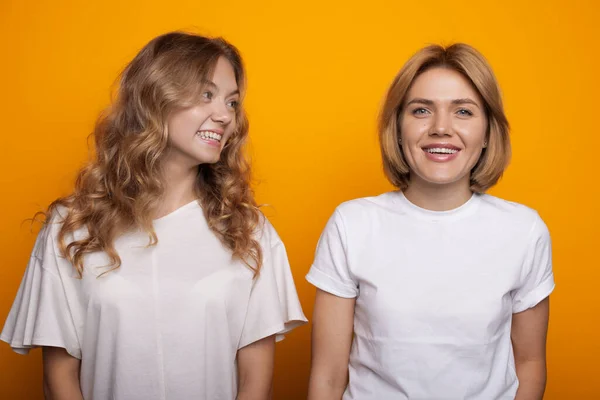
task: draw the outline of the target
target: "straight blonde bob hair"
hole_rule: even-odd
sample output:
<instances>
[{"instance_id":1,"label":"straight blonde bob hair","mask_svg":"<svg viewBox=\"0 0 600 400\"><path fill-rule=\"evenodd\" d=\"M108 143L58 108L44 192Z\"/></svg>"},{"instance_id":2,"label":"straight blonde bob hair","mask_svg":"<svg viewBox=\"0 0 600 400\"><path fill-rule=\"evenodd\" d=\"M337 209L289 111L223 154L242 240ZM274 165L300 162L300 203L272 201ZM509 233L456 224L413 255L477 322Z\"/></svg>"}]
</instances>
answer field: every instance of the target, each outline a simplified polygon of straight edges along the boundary
<instances>
[{"instance_id":1,"label":"straight blonde bob hair","mask_svg":"<svg viewBox=\"0 0 600 400\"><path fill-rule=\"evenodd\" d=\"M490 66L482 55L470 45L458 43L447 47L439 45L431 45L420 50L409 59L399 72L388 90L379 120L379 139L385 173L390 182L401 190L407 189L410 181L410 170L400 146L400 120L408 92L416 78L425 71L434 68L444 68L453 70L463 75L473 86L483 100L488 126L486 136L487 145L477 163L471 172L470 182L471 190L480 193L484 192L497 183L509 163L511 152L509 133L509 124L504 112L499 86Z\"/></svg>"}]
</instances>

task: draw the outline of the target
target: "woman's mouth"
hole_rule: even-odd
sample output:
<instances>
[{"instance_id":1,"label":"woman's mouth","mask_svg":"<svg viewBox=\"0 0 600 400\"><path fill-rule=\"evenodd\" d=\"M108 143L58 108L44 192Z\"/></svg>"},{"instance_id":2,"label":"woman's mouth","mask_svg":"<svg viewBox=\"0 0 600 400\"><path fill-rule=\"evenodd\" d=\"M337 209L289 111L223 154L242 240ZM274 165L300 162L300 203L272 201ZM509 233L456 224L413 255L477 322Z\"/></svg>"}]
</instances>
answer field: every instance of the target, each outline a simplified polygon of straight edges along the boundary
<instances>
[{"instance_id":1,"label":"woman's mouth","mask_svg":"<svg viewBox=\"0 0 600 400\"><path fill-rule=\"evenodd\" d=\"M461 149L455 146L451 145L431 145L422 148L427 158L428 159L435 162L445 162L450 161L456 158Z\"/></svg>"},{"instance_id":2,"label":"woman's mouth","mask_svg":"<svg viewBox=\"0 0 600 400\"><path fill-rule=\"evenodd\" d=\"M196 134L202 141L212 146L219 147L223 136L222 134L211 130L199 130Z\"/></svg>"}]
</instances>

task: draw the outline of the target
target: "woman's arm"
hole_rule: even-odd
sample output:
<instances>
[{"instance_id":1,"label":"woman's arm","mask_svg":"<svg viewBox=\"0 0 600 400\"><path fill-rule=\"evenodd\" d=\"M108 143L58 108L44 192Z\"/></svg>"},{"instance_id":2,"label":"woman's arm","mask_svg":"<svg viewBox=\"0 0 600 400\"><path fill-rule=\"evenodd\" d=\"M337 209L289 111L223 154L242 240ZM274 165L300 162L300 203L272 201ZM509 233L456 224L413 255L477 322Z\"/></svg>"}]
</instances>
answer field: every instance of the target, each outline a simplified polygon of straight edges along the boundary
<instances>
[{"instance_id":1,"label":"woman's arm","mask_svg":"<svg viewBox=\"0 0 600 400\"><path fill-rule=\"evenodd\" d=\"M56 347L43 347L43 360L44 394L46 400L83 400L80 385L79 375L80 371L80 360L68 354L65 349Z\"/></svg>"},{"instance_id":2,"label":"woman's arm","mask_svg":"<svg viewBox=\"0 0 600 400\"><path fill-rule=\"evenodd\" d=\"M522 312L513 315L511 336L513 345L517 376L519 380L519 387L516 395L515 400L542 400L545 389L546 381L546 342L549 314L549 298L546 298L534 307Z\"/></svg>"},{"instance_id":3,"label":"woman's arm","mask_svg":"<svg viewBox=\"0 0 600 400\"><path fill-rule=\"evenodd\" d=\"M248 345L238 350L237 355L238 374L239 380L238 394L236 400L266 400L271 398L273 370L274 366L275 340L275 336L269 336Z\"/></svg>"},{"instance_id":4,"label":"woman's arm","mask_svg":"<svg viewBox=\"0 0 600 400\"><path fill-rule=\"evenodd\" d=\"M312 359L308 400L337 400L341 399L348 383L348 365L353 333L355 298L342 298L317 289L312 324Z\"/></svg>"}]
</instances>

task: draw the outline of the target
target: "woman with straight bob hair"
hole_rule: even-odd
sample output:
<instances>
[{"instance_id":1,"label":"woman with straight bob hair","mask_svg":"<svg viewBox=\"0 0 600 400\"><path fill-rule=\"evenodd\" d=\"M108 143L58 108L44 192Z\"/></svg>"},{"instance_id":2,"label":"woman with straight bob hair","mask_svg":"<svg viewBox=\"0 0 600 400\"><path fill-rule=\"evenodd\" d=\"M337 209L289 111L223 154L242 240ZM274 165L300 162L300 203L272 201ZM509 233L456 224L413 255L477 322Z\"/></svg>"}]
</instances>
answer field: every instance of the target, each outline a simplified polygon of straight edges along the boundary
<instances>
[{"instance_id":1,"label":"woman with straight bob hair","mask_svg":"<svg viewBox=\"0 0 600 400\"><path fill-rule=\"evenodd\" d=\"M318 243L315 260L306 278L318 288L313 317L313 344L309 399L368 399L487 400L496 399L540 400L543 396L546 378L545 354L550 294L554 289L549 232L540 216L530 208L485 194L500 178L510 158L509 126L503 110L499 87L488 63L475 49L463 43L447 47L429 46L416 53L399 72L388 91L379 122L379 137L385 173L398 190L377 196L349 201L336 208Z\"/></svg>"},{"instance_id":2,"label":"woman with straight bob hair","mask_svg":"<svg viewBox=\"0 0 600 400\"><path fill-rule=\"evenodd\" d=\"M243 151L249 129L242 105L246 77L239 52L223 39L176 32L162 35L149 42L123 71L115 103L101 117L94 131L95 159L80 172L73 193L51 204L16 298L0 337L19 353L27 353L32 347L43 347L44 389L48 399L124 399L128 400L189 399L265 399L270 398L275 337L306 321L298 300L283 243L256 206L250 186L250 170Z\"/></svg>"}]
</instances>

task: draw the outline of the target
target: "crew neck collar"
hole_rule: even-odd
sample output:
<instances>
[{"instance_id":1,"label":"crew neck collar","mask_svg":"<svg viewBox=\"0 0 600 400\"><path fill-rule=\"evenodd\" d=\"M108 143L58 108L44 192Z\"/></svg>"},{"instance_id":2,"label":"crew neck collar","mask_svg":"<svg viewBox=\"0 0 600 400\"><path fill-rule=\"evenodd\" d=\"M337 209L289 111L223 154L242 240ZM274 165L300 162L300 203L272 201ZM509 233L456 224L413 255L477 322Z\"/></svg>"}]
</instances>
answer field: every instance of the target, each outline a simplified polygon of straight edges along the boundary
<instances>
[{"instance_id":1,"label":"crew neck collar","mask_svg":"<svg viewBox=\"0 0 600 400\"><path fill-rule=\"evenodd\" d=\"M459 219L464 217L473 213L478 206L480 201L480 195L474 192L471 197L463 204L453 209L442 211L434 211L423 208L416 205L406 198L403 192L398 191L396 197L398 202L405 210L410 215L422 219L434 222Z\"/></svg>"}]
</instances>

